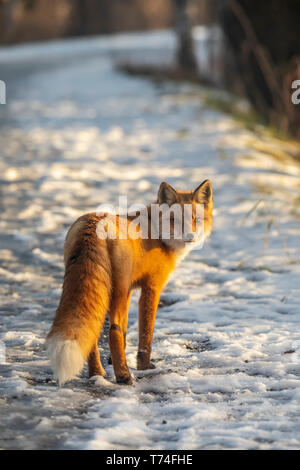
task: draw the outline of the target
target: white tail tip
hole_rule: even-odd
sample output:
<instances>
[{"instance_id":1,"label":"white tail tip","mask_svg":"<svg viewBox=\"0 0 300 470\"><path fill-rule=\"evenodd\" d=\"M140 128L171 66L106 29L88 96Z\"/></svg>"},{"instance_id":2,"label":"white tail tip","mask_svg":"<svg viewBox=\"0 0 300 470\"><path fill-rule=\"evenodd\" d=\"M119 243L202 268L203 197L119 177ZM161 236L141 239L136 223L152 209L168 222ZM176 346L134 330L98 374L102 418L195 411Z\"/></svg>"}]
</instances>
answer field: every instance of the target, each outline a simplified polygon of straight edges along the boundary
<instances>
[{"instance_id":1,"label":"white tail tip","mask_svg":"<svg viewBox=\"0 0 300 470\"><path fill-rule=\"evenodd\" d=\"M68 380L76 376L82 369L85 362L80 348L76 340L65 340L60 337L54 336L47 339L47 350L54 376L58 381L59 386L63 385Z\"/></svg>"}]
</instances>

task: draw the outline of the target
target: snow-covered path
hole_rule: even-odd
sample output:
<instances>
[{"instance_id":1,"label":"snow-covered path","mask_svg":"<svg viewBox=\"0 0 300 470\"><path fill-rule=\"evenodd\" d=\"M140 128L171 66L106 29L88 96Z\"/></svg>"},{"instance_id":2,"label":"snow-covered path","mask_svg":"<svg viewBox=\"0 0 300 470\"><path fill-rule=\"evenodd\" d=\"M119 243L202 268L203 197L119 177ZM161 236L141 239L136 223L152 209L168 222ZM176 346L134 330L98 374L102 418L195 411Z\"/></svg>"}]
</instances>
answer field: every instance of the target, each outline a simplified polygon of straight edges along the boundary
<instances>
[{"instance_id":1,"label":"snow-covered path","mask_svg":"<svg viewBox=\"0 0 300 470\"><path fill-rule=\"evenodd\" d=\"M0 232L0 355L0 448L160 449L300 448L300 342L299 324L300 280L300 166L293 161L282 161L253 148L254 136L242 129L228 117L207 108L201 100L197 88L189 85L169 84L158 85L143 79L129 77L113 70L112 52L126 46L112 38L73 41L0 50L0 79L7 80L8 104L0 107L0 197L1 209ZM214 187L215 230L203 250L192 252L180 266L166 288L157 315L153 346L154 371L139 373L134 369L137 344L137 296L132 300L128 335L127 358L135 379L134 387L116 386L111 367L107 365L108 352L105 331L101 344L108 380L89 381L86 374L57 390L44 350L44 341L58 304L63 275L63 242L66 231L75 218L104 202L117 203L119 195L128 195L129 202L152 202L161 180L166 180L176 188L191 189L209 177Z\"/></svg>"}]
</instances>

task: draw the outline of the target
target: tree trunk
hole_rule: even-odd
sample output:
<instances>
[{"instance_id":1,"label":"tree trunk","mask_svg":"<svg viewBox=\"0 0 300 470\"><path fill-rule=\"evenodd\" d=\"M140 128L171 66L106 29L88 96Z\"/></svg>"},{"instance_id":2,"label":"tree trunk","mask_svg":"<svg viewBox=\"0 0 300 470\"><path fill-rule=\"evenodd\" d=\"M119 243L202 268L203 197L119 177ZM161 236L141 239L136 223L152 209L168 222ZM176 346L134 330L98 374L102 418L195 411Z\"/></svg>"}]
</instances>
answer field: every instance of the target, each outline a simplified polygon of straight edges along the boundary
<instances>
[{"instance_id":1,"label":"tree trunk","mask_svg":"<svg viewBox=\"0 0 300 470\"><path fill-rule=\"evenodd\" d=\"M13 33L14 27L14 19L15 9L17 5L18 1L19 0L8 0L4 5L4 40L9 40L11 37Z\"/></svg>"},{"instance_id":2,"label":"tree trunk","mask_svg":"<svg viewBox=\"0 0 300 470\"><path fill-rule=\"evenodd\" d=\"M72 19L72 25L70 29L70 34L76 36L81 36L87 34L88 30L87 19L87 2L84 0L73 0L72 3L72 8L73 12Z\"/></svg>"},{"instance_id":3,"label":"tree trunk","mask_svg":"<svg viewBox=\"0 0 300 470\"><path fill-rule=\"evenodd\" d=\"M194 44L192 34L191 26L187 11L188 0L174 0L175 25L175 29L177 37L178 43L178 49L177 56L178 66L184 71L195 73L197 68L194 50Z\"/></svg>"}]
</instances>

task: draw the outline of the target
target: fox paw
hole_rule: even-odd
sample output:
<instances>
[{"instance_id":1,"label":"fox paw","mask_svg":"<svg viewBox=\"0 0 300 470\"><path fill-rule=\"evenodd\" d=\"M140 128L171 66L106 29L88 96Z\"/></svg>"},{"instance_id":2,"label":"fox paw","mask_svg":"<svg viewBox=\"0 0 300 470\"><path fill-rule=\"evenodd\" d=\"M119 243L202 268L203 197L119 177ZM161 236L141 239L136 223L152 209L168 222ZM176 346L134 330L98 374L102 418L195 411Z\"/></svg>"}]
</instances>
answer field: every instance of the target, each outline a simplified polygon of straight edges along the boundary
<instances>
[{"instance_id":1,"label":"fox paw","mask_svg":"<svg viewBox=\"0 0 300 470\"><path fill-rule=\"evenodd\" d=\"M130 375L128 376L124 376L116 377L116 380L117 384L128 385L132 385L133 383L132 377Z\"/></svg>"},{"instance_id":2,"label":"fox paw","mask_svg":"<svg viewBox=\"0 0 300 470\"><path fill-rule=\"evenodd\" d=\"M138 351L137 358L137 369L139 370L143 370L154 369L156 368L154 364L150 361L150 354L146 352L142 351Z\"/></svg>"},{"instance_id":3,"label":"fox paw","mask_svg":"<svg viewBox=\"0 0 300 470\"><path fill-rule=\"evenodd\" d=\"M100 376L104 377L106 376L106 372L103 368L99 369L101 368L97 369L93 369L89 371L89 378L96 376Z\"/></svg>"},{"instance_id":4,"label":"fox paw","mask_svg":"<svg viewBox=\"0 0 300 470\"><path fill-rule=\"evenodd\" d=\"M137 366L137 370L144 370L155 369L156 367L152 362L146 363L148 364L143 363L139 363L138 361Z\"/></svg>"}]
</instances>

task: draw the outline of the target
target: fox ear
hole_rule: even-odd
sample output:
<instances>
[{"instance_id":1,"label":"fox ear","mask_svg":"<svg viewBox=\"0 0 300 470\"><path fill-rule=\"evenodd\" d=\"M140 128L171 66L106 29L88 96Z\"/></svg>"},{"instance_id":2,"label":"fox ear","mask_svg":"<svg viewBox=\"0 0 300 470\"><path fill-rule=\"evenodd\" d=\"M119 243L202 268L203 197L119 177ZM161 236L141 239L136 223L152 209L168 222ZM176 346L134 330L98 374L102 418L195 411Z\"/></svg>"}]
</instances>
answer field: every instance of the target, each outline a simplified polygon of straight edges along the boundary
<instances>
[{"instance_id":1,"label":"fox ear","mask_svg":"<svg viewBox=\"0 0 300 470\"><path fill-rule=\"evenodd\" d=\"M211 183L209 180L205 180L201 185L196 188L193 195L193 199L198 203L205 204L210 204L212 201L212 188Z\"/></svg>"},{"instance_id":2,"label":"fox ear","mask_svg":"<svg viewBox=\"0 0 300 470\"><path fill-rule=\"evenodd\" d=\"M158 203L161 204L165 203L169 205L170 206L176 202L177 200L177 193L175 189L171 187L168 183L164 182L162 182L159 189L158 194Z\"/></svg>"}]
</instances>

